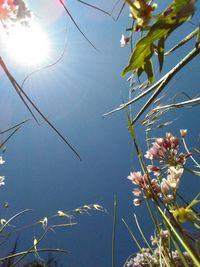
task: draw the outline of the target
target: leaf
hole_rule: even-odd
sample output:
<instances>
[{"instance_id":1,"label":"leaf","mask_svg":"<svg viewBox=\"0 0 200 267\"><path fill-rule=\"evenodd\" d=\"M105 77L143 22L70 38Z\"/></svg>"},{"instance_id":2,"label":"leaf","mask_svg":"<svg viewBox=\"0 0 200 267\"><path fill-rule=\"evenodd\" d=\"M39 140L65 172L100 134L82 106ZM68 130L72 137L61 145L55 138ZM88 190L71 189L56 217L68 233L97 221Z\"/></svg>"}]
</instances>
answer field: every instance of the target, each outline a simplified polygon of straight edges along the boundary
<instances>
[{"instance_id":1,"label":"leaf","mask_svg":"<svg viewBox=\"0 0 200 267\"><path fill-rule=\"evenodd\" d=\"M164 60L164 45L165 39L163 36L158 42L157 53L158 51L158 57L160 72L161 72L163 66Z\"/></svg>"},{"instance_id":2,"label":"leaf","mask_svg":"<svg viewBox=\"0 0 200 267\"><path fill-rule=\"evenodd\" d=\"M152 83L154 82L154 78L153 65L151 60L147 60L145 63L144 67L144 71L146 72L148 79L149 82Z\"/></svg>"},{"instance_id":3,"label":"leaf","mask_svg":"<svg viewBox=\"0 0 200 267\"><path fill-rule=\"evenodd\" d=\"M193 15L194 11L194 4L187 0L175 0L160 16L157 16L157 21L151 26L149 31L145 37L144 37L137 43L129 60L128 66L122 71L122 76L124 76L130 71L135 71L145 65L145 62L153 56L153 50L152 52L153 43L156 41L164 38L165 39L177 28L186 21Z\"/></svg>"},{"instance_id":4,"label":"leaf","mask_svg":"<svg viewBox=\"0 0 200 267\"><path fill-rule=\"evenodd\" d=\"M125 76L129 71L133 71L138 69L142 67L144 64L145 59L151 54L150 44L142 44L141 46L140 42L138 42L132 54L127 67L122 71L122 76Z\"/></svg>"},{"instance_id":5,"label":"leaf","mask_svg":"<svg viewBox=\"0 0 200 267\"><path fill-rule=\"evenodd\" d=\"M141 67L137 69L137 73L138 79L140 77L144 70L143 67Z\"/></svg>"}]
</instances>

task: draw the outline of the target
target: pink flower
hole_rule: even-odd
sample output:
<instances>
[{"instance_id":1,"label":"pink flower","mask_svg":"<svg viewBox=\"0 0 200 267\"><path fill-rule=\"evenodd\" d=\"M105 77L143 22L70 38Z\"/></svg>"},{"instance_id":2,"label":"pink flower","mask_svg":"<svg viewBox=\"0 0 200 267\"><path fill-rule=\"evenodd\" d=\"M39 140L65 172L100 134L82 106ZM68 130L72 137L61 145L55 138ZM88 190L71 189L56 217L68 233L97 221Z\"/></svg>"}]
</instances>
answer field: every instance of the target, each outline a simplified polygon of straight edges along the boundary
<instances>
[{"instance_id":1,"label":"pink flower","mask_svg":"<svg viewBox=\"0 0 200 267\"><path fill-rule=\"evenodd\" d=\"M134 206L139 206L141 204L142 200L137 198L136 197L133 201Z\"/></svg>"},{"instance_id":2,"label":"pink flower","mask_svg":"<svg viewBox=\"0 0 200 267\"><path fill-rule=\"evenodd\" d=\"M144 178L141 173L142 172L131 172L129 176L127 178L133 182L131 183L137 184L135 185L139 185L144 182Z\"/></svg>"},{"instance_id":3,"label":"pink flower","mask_svg":"<svg viewBox=\"0 0 200 267\"><path fill-rule=\"evenodd\" d=\"M162 193L166 195L167 194L169 193L171 189L166 179L163 178L161 184L161 189Z\"/></svg>"},{"instance_id":4,"label":"pink flower","mask_svg":"<svg viewBox=\"0 0 200 267\"><path fill-rule=\"evenodd\" d=\"M160 173L160 168L156 167L158 166L153 165L149 165L148 164L147 169L149 172L153 172L154 174L154 175L158 176Z\"/></svg>"},{"instance_id":5,"label":"pink flower","mask_svg":"<svg viewBox=\"0 0 200 267\"><path fill-rule=\"evenodd\" d=\"M138 197L142 195L142 191L140 189L136 188L134 188L134 190L132 192L134 196Z\"/></svg>"}]
</instances>

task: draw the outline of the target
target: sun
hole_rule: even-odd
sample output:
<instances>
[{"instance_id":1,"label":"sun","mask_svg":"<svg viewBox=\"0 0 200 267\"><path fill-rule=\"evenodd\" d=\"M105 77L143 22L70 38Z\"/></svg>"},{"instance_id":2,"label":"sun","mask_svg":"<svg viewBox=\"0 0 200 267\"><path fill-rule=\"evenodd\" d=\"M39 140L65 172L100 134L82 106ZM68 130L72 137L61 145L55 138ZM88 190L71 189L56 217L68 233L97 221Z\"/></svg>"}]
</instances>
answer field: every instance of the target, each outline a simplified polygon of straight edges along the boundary
<instances>
[{"instance_id":1,"label":"sun","mask_svg":"<svg viewBox=\"0 0 200 267\"><path fill-rule=\"evenodd\" d=\"M20 24L13 26L9 31L8 34L6 34L4 42L5 48L10 57L18 63L22 64L31 65L37 65L41 63L47 59L48 58L49 50L49 42L46 33L39 28L38 26L34 25L32 25L28 27L26 27Z\"/></svg>"}]
</instances>

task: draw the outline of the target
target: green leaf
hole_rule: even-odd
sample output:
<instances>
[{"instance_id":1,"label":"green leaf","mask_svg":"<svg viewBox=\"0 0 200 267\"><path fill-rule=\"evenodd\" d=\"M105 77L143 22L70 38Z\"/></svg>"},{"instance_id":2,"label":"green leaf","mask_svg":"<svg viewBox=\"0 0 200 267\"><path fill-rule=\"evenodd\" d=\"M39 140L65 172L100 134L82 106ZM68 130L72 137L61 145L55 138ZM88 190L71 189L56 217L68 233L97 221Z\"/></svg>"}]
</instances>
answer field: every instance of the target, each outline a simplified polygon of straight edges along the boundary
<instances>
[{"instance_id":1,"label":"green leaf","mask_svg":"<svg viewBox=\"0 0 200 267\"><path fill-rule=\"evenodd\" d=\"M154 82L154 75L152 62L151 60L147 60L145 63L144 67L144 71L146 72L148 79L149 82L152 83Z\"/></svg>"},{"instance_id":2,"label":"green leaf","mask_svg":"<svg viewBox=\"0 0 200 267\"><path fill-rule=\"evenodd\" d=\"M149 31L145 37L144 37L137 43L129 60L128 66L122 71L122 76L124 76L130 71L135 71L142 67L146 65L147 59L151 60L150 59L153 55L153 50L154 52L153 46L154 42L161 39L165 39L177 28L184 22L188 20L193 14L194 10L194 4L187 0L175 0L161 15L156 17L157 21L151 26ZM162 58L160 58L160 67L162 67ZM167 11L170 14L166 14ZM164 40L161 41L161 45ZM163 46L164 48L164 43Z\"/></svg>"},{"instance_id":3,"label":"green leaf","mask_svg":"<svg viewBox=\"0 0 200 267\"><path fill-rule=\"evenodd\" d=\"M137 69L137 73L138 79L140 77L144 70L143 67L139 67L141 68Z\"/></svg>"},{"instance_id":4,"label":"green leaf","mask_svg":"<svg viewBox=\"0 0 200 267\"><path fill-rule=\"evenodd\" d=\"M135 71L143 66L145 60L151 53L150 45L148 44L144 44L140 45L140 42L138 42L133 52L129 61L129 63L127 67L122 71L122 76L124 76L130 71Z\"/></svg>"},{"instance_id":5,"label":"green leaf","mask_svg":"<svg viewBox=\"0 0 200 267\"><path fill-rule=\"evenodd\" d=\"M158 52L158 57L160 72L161 72L163 66L164 60L164 50L165 38L163 37L158 41L157 54Z\"/></svg>"}]
</instances>

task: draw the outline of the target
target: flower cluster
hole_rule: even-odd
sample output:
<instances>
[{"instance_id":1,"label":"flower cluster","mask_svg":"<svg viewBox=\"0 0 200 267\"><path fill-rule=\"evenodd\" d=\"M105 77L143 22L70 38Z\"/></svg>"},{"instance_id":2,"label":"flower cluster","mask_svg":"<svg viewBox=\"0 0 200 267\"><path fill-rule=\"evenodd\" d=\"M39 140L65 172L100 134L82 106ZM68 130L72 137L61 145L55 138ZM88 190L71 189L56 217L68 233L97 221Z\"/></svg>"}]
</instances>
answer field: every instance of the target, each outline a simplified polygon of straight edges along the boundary
<instances>
[{"instance_id":1,"label":"flower cluster","mask_svg":"<svg viewBox=\"0 0 200 267\"><path fill-rule=\"evenodd\" d=\"M145 156L147 159L154 160L159 160L160 162L161 163L172 166L183 165L185 164L186 160L186 159L191 155L187 153L183 154L183 153L178 154L178 149L180 144L180 140L172 134L170 133L166 133L166 137L164 138L157 138L150 149L146 152Z\"/></svg>"},{"instance_id":2,"label":"flower cluster","mask_svg":"<svg viewBox=\"0 0 200 267\"><path fill-rule=\"evenodd\" d=\"M15 22L19 22L24 25L27 26L29 25L30 20L32 16L31 11L30 11L26 2L27 1L21 0L0 0L0 18L2 22L3 22L5 27L9 25L7 25L8 20L11 23ZM6 21L6 25L5 23Z\"/></svg>"},{"instance_id":3,"label":"flower cluster","mask_svg":"<svg viewBox=\"0 0 200 267\"><path fill-rule=\"evenodd\" d=\"M180 140L175 136L171 133L166 133L165 138L157 138L150 148L145 155L146 158L152 161L158 161L160 165L147 165L147 172L143 175L139 172L131 172L128 178L134 184L138 187L133 190L133 194L135 198L133 202L135 206L140 205L142 199L141 198L142 194L146 198L151 199L155 199L156 196L159 197L163 196L164 200L168 202L172 200L180 183L180 179L183 173L183 166L186 162L187 158L192 155L188 153L179 153ZM186 134L186 132L181 129L181 135ZM153 172L154 178L149 177L151 172Z\"/></svg>"},{"instance_id":4,"label":"flower cluster","mask_svg":"<svg viewBox=\"0 0 200 267\"><path fill-rule=\"evenodd\" d=\"M161 191L160 185L159 185L157 180L155 179L149 180L147 175L142 175L141 172L131 172L129 176L128 175L128 179L132 181L132 183L138 186L138 188L135 188L133 191L133 195L136 197L133 202L135 206L139 206L141 202L141 197L143 193L146 198L150 198L154 197L152 196L153 194L160 195Z\"/></svg>"},{"instance_id":5,"label":"flower cluster","mask_svg":"<svg viewBox=\"0 0 200 267\"><path fill-rule=\"evenodd\" d=\"M146 248L142 248L141 251L136 254L134 258L133 256L129 259L128 259L125 266L128 267L143 267L152 266L157 267L161 266L166 267L168 266L166 259L166 257L170 259L172 263L173 262L174 262L174 266L178 267L182 267L183 265L180 254L175 250L171 250L169 247L170 234L168 230L163 230L161 229L159 234L157 233L153 238L151 235L151 241L152 247ZM194 266L194 265L189 254L185 251L184 250L183 254L188 265L190 267Z\"/></svg>"},{"instance_id":6,"label":"flower cluster","mask_svg":"<svg viewBox=\"0 0 200 267\"><path fill-rule=\"evenodd\" d=\"M145 267L150 266L159 267L161 266L166 267L168 266L165 259L161 258L161 254L158 248L151 250L148 248L143 248L142 251L137 253L136 256L131 258L127 261L125 266L128 267ZM168 252L172 262L174 263L174 266L178 267L182 267L183 265L180 255L177 250L173 251L170 251ZM188 253L187 252L183 252L183 254L186 260L189 267L194 267L194 265Z\"/></svg>"},{"instance_id":7,"label":"flower cluster","mask_svg":"<svg viewBox=\"0 0 200 267\"><path fill-rule=\"evenodd\" d=\"M130 11L131 11L130 15L136 22L135 30L137 31L148 25L151 19L152 15L151 15L154 10L155 10L156 6L155 4L152 5L148 3L144 0L136 0L134 1L127 1L128 5L129 3Z\"/></svg>"}]
</instances>

